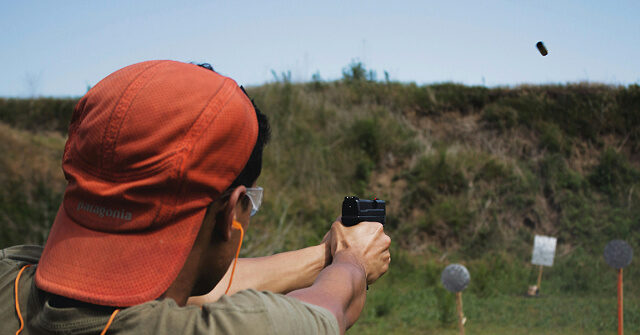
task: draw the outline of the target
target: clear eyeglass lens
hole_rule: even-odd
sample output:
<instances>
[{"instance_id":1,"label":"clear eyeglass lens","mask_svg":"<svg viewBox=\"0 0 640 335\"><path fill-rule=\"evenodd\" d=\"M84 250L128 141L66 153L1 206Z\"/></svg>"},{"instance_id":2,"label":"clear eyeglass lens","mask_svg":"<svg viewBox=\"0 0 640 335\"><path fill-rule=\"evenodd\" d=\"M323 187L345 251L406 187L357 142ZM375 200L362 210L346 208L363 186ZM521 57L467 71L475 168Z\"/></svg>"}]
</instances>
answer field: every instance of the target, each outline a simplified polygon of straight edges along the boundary
<instances>
[{"instance_id":1,"label":"clear eyeglass lens","mask_svg":"<svg viewBox=\"0 0 640 335\"><path fill-rule=\"evenodd\" d=\"M253 216L256 214L260 207L262 202L263 191L263 187L256 187L252 188L247 188L247 193L246 193L250 200L252 204L252 209L250 215Z\"/></svg>"}]
</instances>

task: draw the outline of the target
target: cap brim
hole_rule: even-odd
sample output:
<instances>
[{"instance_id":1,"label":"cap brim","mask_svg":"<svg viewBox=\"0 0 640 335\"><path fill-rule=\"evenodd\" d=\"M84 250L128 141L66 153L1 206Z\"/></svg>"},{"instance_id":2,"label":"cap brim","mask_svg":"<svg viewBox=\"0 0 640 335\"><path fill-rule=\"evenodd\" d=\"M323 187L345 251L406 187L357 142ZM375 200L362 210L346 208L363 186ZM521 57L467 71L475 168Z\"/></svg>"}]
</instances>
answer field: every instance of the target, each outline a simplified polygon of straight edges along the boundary
<instances>
[{"instance_id":1,"label":"cap brim","mask_svg":"<svg viewBox=\"0 0 640 335\"><path fill-rule=\"evenodd\" d=\"M192 247L207 209L197 211L173 224L168 224L159 229L119 234L109 233L92 230L78 224L68 216L63 206L61 206L52 227L36 273L36 286L46 291L73 299L100 305L127 307L158 298L165 292L181 270Z\"/></svg>"}]
</instances>

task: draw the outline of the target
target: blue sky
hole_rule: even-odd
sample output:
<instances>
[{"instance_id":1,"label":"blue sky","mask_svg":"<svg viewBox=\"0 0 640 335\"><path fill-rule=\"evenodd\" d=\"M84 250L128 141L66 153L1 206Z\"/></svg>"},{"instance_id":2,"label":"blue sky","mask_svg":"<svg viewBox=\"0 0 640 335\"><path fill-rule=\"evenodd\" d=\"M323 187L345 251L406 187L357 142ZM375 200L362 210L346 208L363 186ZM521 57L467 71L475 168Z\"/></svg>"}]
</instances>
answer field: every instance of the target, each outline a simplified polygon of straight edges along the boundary
<instances>
[{"instance_id":1,"label":"blue sky","mask_svg":"<svg viewBox=\"0 0 640 335\"><path fill-rule=\"evenodd\" d=\"M362 61L382 78L384 70L395 80L421 84L446 81L489 86L590 81L624 85L640 82L640 1L347 1L182 1L5 1L0 1L0 96L79 96L105 76L123 66L149 59L168 59L211 63L216 70L237 80L240 84L255 85L274 80L272 72L291 71L294 81L307 81L316 71L325 80L340 79L342 69L354 59ZM535 48L535 42L543 40L550 54L543 58Z\"/></svg>"}]
</instances>

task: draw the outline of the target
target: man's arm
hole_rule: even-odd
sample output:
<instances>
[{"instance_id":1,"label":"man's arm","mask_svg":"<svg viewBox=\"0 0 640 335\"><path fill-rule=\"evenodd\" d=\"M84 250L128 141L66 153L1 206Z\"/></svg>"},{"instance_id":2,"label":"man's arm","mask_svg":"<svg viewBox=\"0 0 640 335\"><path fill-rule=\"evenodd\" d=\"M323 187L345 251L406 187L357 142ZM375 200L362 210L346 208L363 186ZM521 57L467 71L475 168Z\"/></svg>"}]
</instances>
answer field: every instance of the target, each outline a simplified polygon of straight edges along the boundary
<instances>
[{"instance_id":1,"label":"man's arm","mask_svg":"<svg viewBox=\"0 0 640 335\"><path fill-rule=\"evenodd\" d=\"M283 294L312 285L319 273L331 260L330 246L326 243L298 250L281 253L269 256L253 258L239 258L229 293L230 294L246 289L252 288L260 291L264 290ZM200 305L205 303L217 301L224 294L229 282L231 271L231 265L223 278L212 291L205 295L190 297L187 304Z\"/></svg>"},{"instance_id":2,"label":"man's arm","mask_svg":"<svg viewBox=\"0 0 640 335\"><path fill-rule=\"evenodd\" d=\"M336 253L333 263L322 271L317 278L315 283L310 287L294 291L287 295L301 301L328 309L336 318L342 335L357 320L366 300L366 274L364 269L354 255L346 251Z\"/></svg>"},{"instance_id":3,"label":"man's arm","mask_svg":"<svg viewBox=\"0 0 640 335\"><path fill-rule=\"evenodd\" d=\"M381 224L376 222L364 222L352 227L345 227L339 222L334 222L330 235L331 251L333 255L333 262L320 273L312 286L291 292L287 295L299 300L322 307L330 311L336 318L342 334L357 321L363 308L366 297L366 284L372 284L387 271L390 261L390 254L389 249L391 240L384 232Z\"/></svg>"}]
</instances>

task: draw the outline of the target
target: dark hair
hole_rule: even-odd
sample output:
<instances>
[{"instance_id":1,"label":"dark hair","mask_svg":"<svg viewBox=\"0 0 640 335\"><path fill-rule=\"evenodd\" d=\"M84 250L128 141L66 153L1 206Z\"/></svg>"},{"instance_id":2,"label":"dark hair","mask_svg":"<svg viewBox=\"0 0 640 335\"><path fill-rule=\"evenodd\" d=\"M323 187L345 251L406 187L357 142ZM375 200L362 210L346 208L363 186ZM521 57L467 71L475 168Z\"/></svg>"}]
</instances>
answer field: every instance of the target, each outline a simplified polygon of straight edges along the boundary
<instances>
[{"instance_id":1,"label":"dark hair","mask_svg":"<svg viewBox=\"0 0 640 335\"><path fill-rule=\"evenodd\" d=\"M241 172L231 185L230 188L234 188L240 185L243 185L247 187L251 187L261 173L262 165L262 155L264 147L268 142L270 138L270 125L267 116L263 114L246 92L243 86L240 87L250 100L255 110L258 123L258 133L257 140L249 159L243 170Z\"/></svg>"},{"instance_id":2,"label":"dark hair","mask_svg":"<svg viewBox=\"0 0 640 335\"><path fill-rule=\"evenodd\" d=\"M243 185L250 188L260 175L262 167L262 155L264 146L267 144L270 138L270 127L268 119L266 115L262 113L255 103L253 99L251 99L245 90L244 87L240 86L241 90L245 93L251 102L255 110L258 123L258 133L257 140L249 159L242 171L227 189L233 189L238 186ZM207 63L200 64L196 64L199 66L215 72L211 65Z\"/></svg>"}]
</instances>

